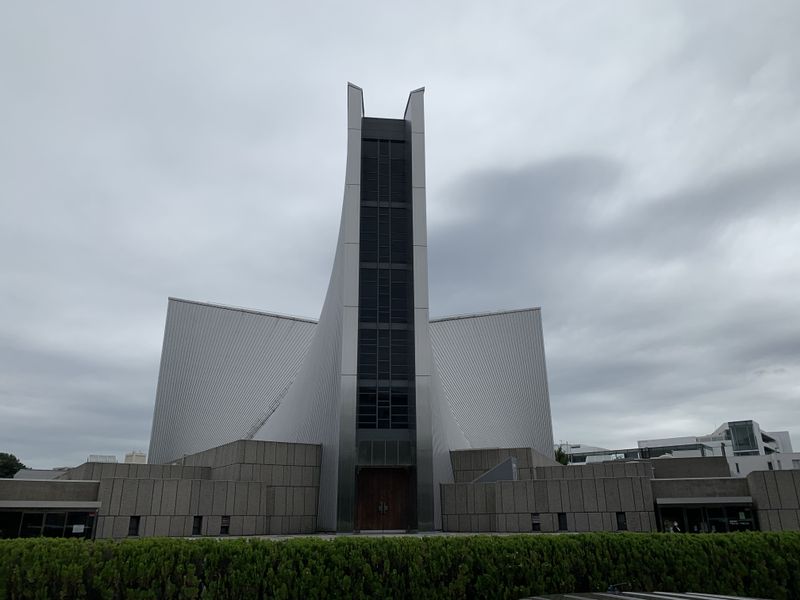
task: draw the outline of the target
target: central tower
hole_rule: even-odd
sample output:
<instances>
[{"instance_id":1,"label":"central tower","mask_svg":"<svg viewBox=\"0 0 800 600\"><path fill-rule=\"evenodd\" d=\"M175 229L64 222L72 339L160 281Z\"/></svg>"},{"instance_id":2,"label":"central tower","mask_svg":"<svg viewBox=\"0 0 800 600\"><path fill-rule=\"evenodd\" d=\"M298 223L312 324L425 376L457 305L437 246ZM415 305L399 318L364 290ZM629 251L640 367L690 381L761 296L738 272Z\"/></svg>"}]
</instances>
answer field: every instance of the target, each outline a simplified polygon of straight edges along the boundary
<instances>
[{"instance_id":1,"label":"central tower","mask_svg":"<svg viewBox=\"0 0 800 600\"><path fill-rule=\"evenodd\" d=\"M254 437L258 439L323 443L317 528L344 532L369 529L432 530L435 526L433 435L431 379L434 371L429 331L424 153L423 88L410 93L403 120L364 117L362 89L348 83L348 139L342 219L330 282L314 337L298 373ZM437 444L444 469L449 446L445 442Z\"/></svg>"},{"instance_id":2,"label":"central tower","mask_svg":"<svg viewBox=\"0 0 800 600\"><path fill-rule=\"evenodd\" d=\"M347 220L358 225L358 272L348 277L358 276L357 331L345 332L345 339L356 339L356 398L342 398L343 402L354 400L354 421L342 410L341 433L352 430L353 435L340 435L337 530L393 529L433 529L433 495L429 385L431 354L429 349L425 220L423 89L411 92L403 120L364 117L362 89L348 85L348 124L349 134L345 210L358 209L358 216ZM345 327L354 327L345 319Z\"/></svg>"},{"instance_id":3,"label":"central tower","mask_svg":"<svg viewBox=\"0 0 800 600\"><path fill-rule=\"evenodd\" d=\"M428 365L417 364L415 346L427 342L427 276L424 230L424 173L415 172L424 165L424 133L422 119L422 93L422 88L411 93L404 119L384 119L359 116L360 134L359 155L355 160L360 168L358 307L355 502L354 529L432 529L432 485L430 463L430 416L424 405L429 399L417 393L417 374L429 375ZM350 86L356 104L361 90ZM348 516L341 511L339 525L344 526Z\"/></svg>"}]
</instances>

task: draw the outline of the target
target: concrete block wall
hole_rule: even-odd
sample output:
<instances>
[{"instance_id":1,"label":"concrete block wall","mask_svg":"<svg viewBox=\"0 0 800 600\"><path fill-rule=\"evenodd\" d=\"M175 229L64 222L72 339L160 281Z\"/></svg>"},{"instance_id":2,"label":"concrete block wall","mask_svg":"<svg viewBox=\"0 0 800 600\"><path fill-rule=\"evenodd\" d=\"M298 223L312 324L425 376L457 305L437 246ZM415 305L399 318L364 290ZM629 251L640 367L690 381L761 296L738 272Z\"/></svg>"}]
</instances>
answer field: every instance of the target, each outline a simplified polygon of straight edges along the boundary
<instances>
[{"instance_id":1,"label":"concrete block wall","mask_svg":"<svg viewBox=\"0 0 800 600\"><path fill-rule=\"evenodd\" d=\"M141 465L110 463L87 463L66 473L64 479L95 479L96 498L100 501L96 537L127 538L132 515L140 518L139 536L191 536L195 516L202 516L201 535L219 535L223 517L230 517L229 535L249 535L311 533L316 530L321 456L321 447L317 445L241 440L186 457L172 465Z\"/></svg>"},{"instance_id":2,"label":"concrete block wall","mask_svg":"<svg viewBox=\"0 0 800 600\"><path fill-rule=\"evenodd\" d=\"M479 449L450 451L455 483L464 483L471 482L510 456L516 456L520 480L537 479L589 479L619 477L653 477L652 461L643 460L633 461L614 461L584 465L573 465L565 466L545 458L528 448L509 448L505 449Z\"/></svg>"},{"instance_id":3,"label":"concrete block wall","mask_svg":"<svg viewBox=\"0 0 800 600\"><path fill-rule=\"evenodd\" d=\"M316 528L318 486L273 486L262 482L244 481L169 479L145 479L116 478L101 480L98 496L101 506L98 516L97 537L127 537L131 515L140 517L140 536L192 536L193 516L203 516L201 535L219 535L223 515L230 517L229 535L255 535L301 533L313 533Z\"/></svg>"},{"instance_id":4,"label":"concrete block wall","mask_svg":"<svg viewBox=\"0 0 800 600\"><path fill-rule=\"evenodd\" d=\"M546 480L553 479L589 479L631 477L641 477L650 478L652 473L650 461L611 461L602 463L596 463L585 465L573 465L565 466L561 465L544 467L538 466L534 469L533 478Z\"/></svg>"},{"instance_id":5,"label":"concrete block wall","mask_svg":"<svg viewBox=\"0 0 800 600\"><path fill-rule=\"evenodd\" d=\"M233 447L225 451L219 453L211 470L211 478L222 480L259 481L278 486L319 486L321 451L320 445L244 440L227 446ZM231 458L241 458L238 462L228 462Z\"/></svg>"},{"instance_id":6,"label":"concrete block wall","mask_svg":"<svg viewBox=\"0 0 800 600\"><path fill-rule=\"evenodd\" d=\"M476 449L451 451L450 455L454 476L454 482L459 483L467 483L473 481L511 456L517 459L518 474L520 480L528 480L532 478L534 463L532 450L528 448L496 448L492 449Z\"/></svg>"},{"instance_id":7,"label":"concrete block wall","mask_svg":"<svg viewBox=\"0 0 800 600\"><path fill-rule=\"evenodd\" d=\"M745 497L751 495L747 480L740 478L729 478L702 478L680 479L652 479L651 484L655 498L703 498L726 497Z\"/></svg>"},{"instance_id":8,"label":"concrete block wall","mask_svg":"<svg viewBox=\"0 0 800 600\"><path fill-rule=\"evenodd\" d=\"M542 532L558 532L558 513L566 513L568 532L617 531L616 512L625 512L628 531L654 531L656 527L652 493L649 478L638 476L623 476L614 478L553 479L509 481L480 484L458 483L441 485L443 525L443 531L490 532L532 532L532 516L538 513Z\"/></svg>"},{"instance_id":9,"label":"concrete block wall","mask_svg":"<svg viewBox=\"0 0 800 600\"><path fill-rule=\"evenodd\" d=\"M92 503L96 502L98 493L98 482L94 481L29 480L19 479L0 479L0 502L11 503L15 501L26 502L57 502L61 501L80 502L84 501Z\"/></svg>"},{"instance_id":10,"label":"concrete block wall","mask_svg":"<svg viewBox=\"0 0 800 600\"><path fill-rule=\"evenodd\" d=\"M660 479L665 478L676 478L731 477L730 466L726 457L722 456L714 457L690 457L653 459L652 463L654 470L654 478Z\"/></svg>"},{"instance_id":11,"label":"concrete block wall","mask_svg":"<svg viewBox=\"0 0 800 600\"><path fill-rule=\"evenodd\" d=\"M763 531L800 531L800 470L782 470L780 471L755 471L747 475L746 479L756 512L759 523L759 528Z\"/></svg>"},{"instance_id":12,"label":"concrete block wall","mask_svg":"<svg viewBox=\"0 0 800 600\"><path fill-rule=\"evenodd\" d=\"M86 463L68 471L57 478L61 480L92 480L96 481L107 478L124 478L147 479L174 478L199 479L210 477L211 469L202 467L192 467L177 465L161 465L114 463Z\"/></svg>"}]
</instances>

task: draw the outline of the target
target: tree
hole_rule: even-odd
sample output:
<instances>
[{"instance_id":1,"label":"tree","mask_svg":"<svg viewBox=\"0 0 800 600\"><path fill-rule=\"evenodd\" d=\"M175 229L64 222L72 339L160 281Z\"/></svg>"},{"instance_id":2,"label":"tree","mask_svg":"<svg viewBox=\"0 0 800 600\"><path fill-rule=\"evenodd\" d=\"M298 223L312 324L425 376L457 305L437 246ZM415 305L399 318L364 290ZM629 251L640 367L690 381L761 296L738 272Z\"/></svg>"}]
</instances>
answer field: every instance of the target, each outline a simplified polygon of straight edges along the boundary
<instances>
[{"instance_id":1,"label":"tree","mask_svg":"<svg viewBox=\"0 0 800 600\"><path fill-rule=\"evenodd\" d=\"M563 449L560 444L559 447L555 451L554 456L556 461L563 465L567 465L569 461L569 458L567 454Z\"/></svg>"},{"instance_id":2,"label":"tree","mask_svg":"<svg viewBox=\"0 0 800 600\"><path fill-rule=\"evenodd\" d=\"M0 452L0 478L12 478L19 470L27 468L23 463L21 463L15 455L8 453Z\"/></svg>"}]
</instances>

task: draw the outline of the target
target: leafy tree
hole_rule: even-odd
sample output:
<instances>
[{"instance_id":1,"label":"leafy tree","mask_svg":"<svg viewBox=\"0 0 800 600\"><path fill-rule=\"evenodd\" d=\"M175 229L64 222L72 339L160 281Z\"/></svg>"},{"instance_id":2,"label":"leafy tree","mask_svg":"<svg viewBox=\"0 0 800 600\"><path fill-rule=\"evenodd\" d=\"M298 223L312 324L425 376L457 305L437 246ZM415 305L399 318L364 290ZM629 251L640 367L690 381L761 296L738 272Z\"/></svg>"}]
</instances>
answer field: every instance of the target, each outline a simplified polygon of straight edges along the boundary
<instances>
[{"instance_id":1,"label":"leafy tree","mask_svg":"<svg viewBox=\"0 0 800 600\"><path fill-rule=\"evenodd\" d=\"M23 463L21 463L15 455L8 453L0 452L0 478L12 478L19 470L27 468Z\"/></svg>"},{"instance_id":2,"label":"leafy tree","mask_svg":"<svg viewBox=\"0 0 800 600\"><path fill-rule=\"evenodd\" d=\"M563 449L560 444L559 447L555 450L554 457L556 461L563 465L567 465L569 460L567 453Z\"/></svg>"}]
</instances>

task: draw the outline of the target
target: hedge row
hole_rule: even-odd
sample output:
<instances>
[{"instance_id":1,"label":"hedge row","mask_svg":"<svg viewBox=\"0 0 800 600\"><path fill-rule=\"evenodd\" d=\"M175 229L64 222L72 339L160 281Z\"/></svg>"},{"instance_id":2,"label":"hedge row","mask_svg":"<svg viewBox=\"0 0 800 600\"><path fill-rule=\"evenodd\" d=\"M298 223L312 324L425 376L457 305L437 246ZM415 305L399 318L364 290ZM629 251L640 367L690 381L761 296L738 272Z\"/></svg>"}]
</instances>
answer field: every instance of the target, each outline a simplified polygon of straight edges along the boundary
<instances>
[{"instance_id":1,"label":"hedge row","mask_svg":"<svg viewBox=\"0 0 800 600\"><path fill-rule=\"evenodd\" d=\"M724 535L596 534L550 536L441 536L366 538L362 537L302 538L280 541L249 539L227 540L144 539L118 542L51 539L0 540L0 598L100 598L105 599L222 598L518 598L534 594L605 590L610 583L628 582L637 590L691 591L781 599L800 598L800 533L745 533Z\"/></svg>"}]
</instances>

